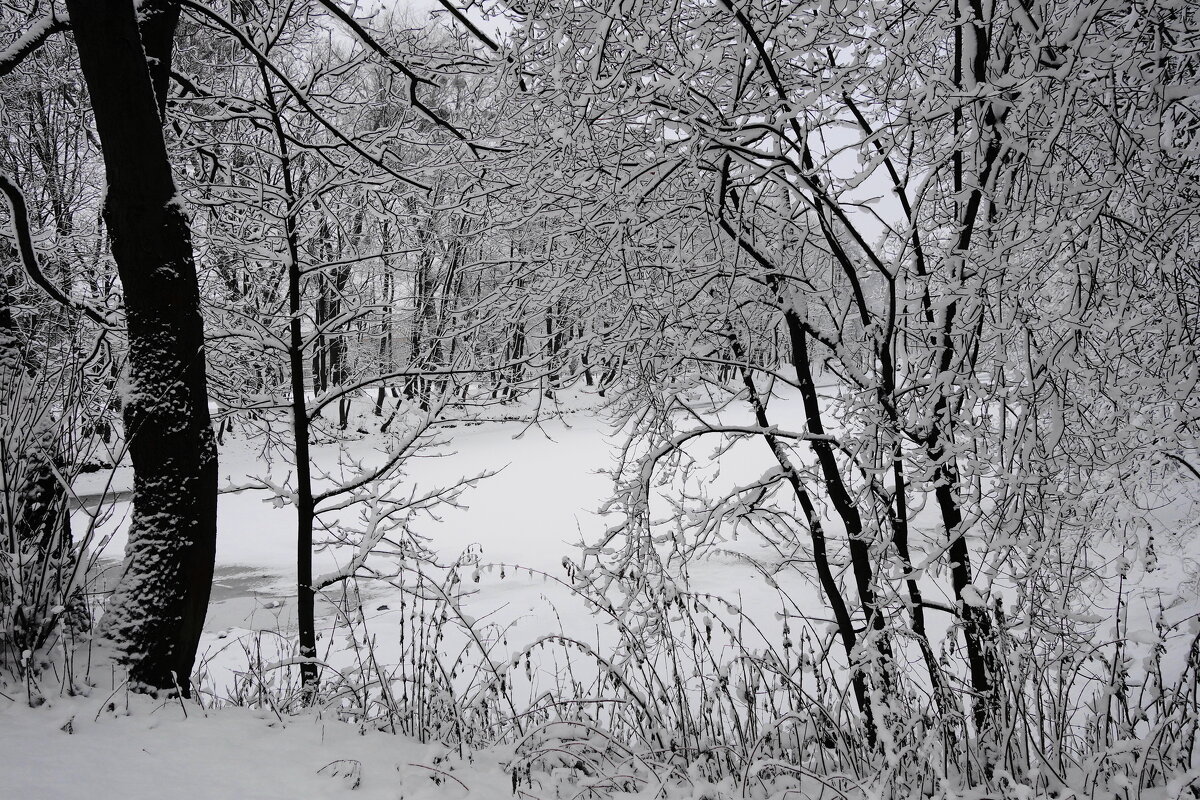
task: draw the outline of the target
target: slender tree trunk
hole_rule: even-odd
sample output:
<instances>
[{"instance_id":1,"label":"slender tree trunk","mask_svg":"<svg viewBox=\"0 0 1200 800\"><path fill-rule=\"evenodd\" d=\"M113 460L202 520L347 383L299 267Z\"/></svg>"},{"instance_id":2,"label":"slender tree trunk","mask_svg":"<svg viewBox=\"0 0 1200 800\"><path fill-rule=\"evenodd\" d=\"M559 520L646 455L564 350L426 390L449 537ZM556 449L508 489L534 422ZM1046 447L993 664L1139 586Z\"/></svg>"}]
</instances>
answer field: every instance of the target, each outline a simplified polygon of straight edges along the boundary
<instances>
[{"instance_id":1,"label":"slender tree trunk","mask_svg":"<svg viewBox=\"0 0 1200 800\"><path fill-rule=\"evenodd\" d=\"M297 622L301 669L302 702L309 704L316 699L319 675L316 661L315 612L312 553L315 505L312 487L310 455L310 417L306 406L304 373L305 349L301 318L303 295L299 240L294 209L296 207L290 155L270 80L264 68L260 64L260 72L278 146L284 194L288 210L284 218L284 231L288 257L286 265L290 321L288 348L296 478L295 503L296 511ZM313 381L317 381L317 370L314 362ZM320 348L320 336L315 347Z\"/></svg>"},{"instance_id":2,"label":"slender tree trunk","mask_svg":"<svg viewBox=\"0 0 1200 800\"><path fill-rule=\"evenodd\" d=\"M423 386L421 376L414 373L424 367L423 348L423 335L427 321L428 309L431 300L429 296L431 289L428 274L431 269L430 258L426 250L427 246L426 237L418 236L423 248L417 256L418 266L413 282L413 296L414 308L409 340L409 365L415 372L407 379L405 393L407 398L419 397L423 400Z\"/></svg>"},{"instance_id":3,"label":"slender tree trunk","mask_svg":"<svg viewBox=\"0 0 1200 800\"><path fill-rule=\"evenodd\" d=\"M289 214L285 222L290 252L294 253L288 268L288 290L291 319L289 325L289 353L296 478L296 494L297 622L300 657L314 660L316 656L315 617L315 600L312 557L315 508L312 489L309 447L310 423L304 393L304 346L300 318L301 298L301 277L297 254L294 218ZM301 684L304 703L310 703L315 698L319 677L317 665L313 660L301 664Z\"/></svg>"},{"instance_id":4,"label":"slender tree trunk","mask_svg":"<svg viewBox=\"0 0 1200 800\"><path fill-rule=\"evenodd\" d=\"M314 324L316 328L311 364L312 380L314 394L320 395L329 390L335 357L326 329L327 323L337 313L334 309L335 300L331 282L331 276L322 269L318 269L315 278L317 289L314 311ZM317 235L319 258L327 261L332 260L331 232L327 221L323 220Z\"/></svg>"},{"instance_id":5,"label":"slender tree trunk","mask_svg":"<svg viewBox=\"0 0 1200 800\"><path fill-rule=\"evenodd\" d=\"M833 615L838 634L852 671L851 683L856 702L863 715L868 741L873 747L877 740L877 729L867 673L855 666L858 639L851 611L833 573L820 514L804 486L787 450L775 435L765 432L764 439L776 459L800 506L809 530L814 562L820 584ZM765 404L760 396L744 358L740 341L730 332L727 336L733 358L739 362L738 370L758 425L765 430L772 428Z\"/></svg>"},{"instance_id":6,"label":"slender tree trunk","mask_svg":"<svg viewBox=\"0 0 1200 800\"><path fill-rule=\"evenodd\" d=\"M989 771L992 766L992 737L997 721L995 682L997 659L991 615L986 603L978 604L965 595L974 578L960 501L960 474L954 447L954 412L943 390L936 400L933 411L933 424L925 445L933 468L933 483L947 541L951 583L960 610L972 689L973 719ZM959 231L953 257L951 278L961 285L966 279L967 260L984 196L983 191L1000 154L1000 141L995 131L990 104L985 112L985 129L994 128L980 137L986 142L969 191L965 180L967 145L963 140L966 123L961 105L955 107L952 121L956 144L952 156L954 194ZM952 8L960 23L954 27L954 61L952 78L956 87L967 89L985 81L990 44L979 0L951 0ZM938 366L939 378L952 373L955 350L953 332L959 309L959 299L947 304L940 337Z\"/></svg>"},{"instance_id":7,"label":"slender tree trunk","mask_svg":"<svg viewBox=\"0 0 1200 800\"><path fill-rule=\"evenodd\" d=\"M592 344L590 340L586 344L580 356L580 360L585 380L585 385L591 388L594 384L594 379L590 363L590 355ZM582 325L578 330L577 338L583 339L586 334Z\"/></svg>"},{"instance_id":8,"label":"slender tree trunk","mask_svg":"<svg viewBox=\"0 0 1200 800\"><path fill-rule=\"evenodd\" d=\"M179 202L162 133L162 114L177 8L163 1L142 6L143 32L139 32L134 6L127 0L69 0L68 7L105 161L107 192L103 213L123 287L128 331L130 393L123 413L135 475L132 521L123 570L104 619L104 630L116 643L119 656L129 667L130 685L150 689L178 688L186 695L207 608L215 556L217 459L207 404L203 322L188 219ZM154 63L154 80L146 57Z\"/></svg>"},{"instance_id":9,"label":"slender tree trunk","mask_svg":"<svg viewBox=\"0 0 1200 800\"><path fill-rule=\"evenodd\" d=\"M880 608L876 597L874 572L871 562L870 546L858 507L848 488L837 463L832 444L826 440L814 438L810 443L817 457L830 501L846 529L852 570L864 617L876 637L875 645L881 660L879 673L886 685L890 671L891 653L887 637L884 611ZM805 412L807 429L810 433L820 435L825 433L820 404L811 370L806 334L802 324L794 311L788 310L784 316L788 328L795 360L794 367Z\"/></svg>"},{"instance_id":10,"label":"slender tree trunk","mask_svg":"<svg viewBox=\"0 0 1200 800\"><path fill-rule=\"evenodd\" d=\"M389 261L386 255L383 260L381 297L383 305L381 316L381 326L379 346L379 371L382 376L395 370L393 348L394 326L392 316L392 305L394 297L394 281ZM388 386L382 383L378 388L374 412L374 416L382 416L382 409ZM386 252L390 246L388 225L386 219L383 223L381 235L382 249Z\"/></svg>"}]
</instances>

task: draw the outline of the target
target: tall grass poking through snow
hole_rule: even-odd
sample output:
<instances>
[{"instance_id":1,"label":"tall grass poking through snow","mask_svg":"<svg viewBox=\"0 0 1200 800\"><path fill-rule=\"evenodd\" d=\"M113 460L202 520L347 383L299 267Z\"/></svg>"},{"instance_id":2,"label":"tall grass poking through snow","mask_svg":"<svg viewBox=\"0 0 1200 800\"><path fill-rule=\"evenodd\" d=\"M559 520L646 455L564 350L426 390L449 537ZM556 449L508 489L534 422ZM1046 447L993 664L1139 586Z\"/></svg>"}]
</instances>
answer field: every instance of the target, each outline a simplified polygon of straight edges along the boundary
<instances>
[{"instance_id":1,"label":"tall grass poking through snow","mask_svg":"<svg viewBox=\"0 0 1200 800\"><path fill-rule=\"evenodd\" d=\"M13 337L0 330L0 693L10 697L19 690L29 704L38 705L49 691L73 692L88 677L86 665L77 671L75 661L79 655L90 664L90 643L87 639L94 611L89 587L96 564L96 532L112 512L107 490L82 502L71 485L89 466L120 461L124 445L120 440L110 443L112 393L94 386L78 343L66 337L54 344L30 345L28 353ZM80 506L74 531L71 522L73 506ZM79 401L86 388L91 391L88 402Z\"/></svg>"},{"instance_id":2,"label":"tall grass poking through snow","mask_svg":"<svg viewBox=\"0 0 1200 800\"><path fill-rule=\"evenodd\" d=\"M490 654L503 636L490 626L479 626L461 610L464 572L478 561L477 551L467 551L455 564L442 565L420 550L405 551L401 568L385 578L353 579L341 584L339 590L324 597L335 611L321 637L318 657L321 667L320 708L350 723L430 741L452 742L463 751L505 738L499 720L511 720L517 713L511 703L502 709L484 699L465 700L465 696L500 675L490 660L477 654ZM281 715L300 712L304 706L299 679L296 642L277 631L257 631L221 643L203 656L198 670L201 695L213 706L232 705L269 709ZM218 683L214 661L227 660L231 650L238 665L231 678ZM396 589L388 594L389 601L370 600L364 587ZM387 641L381 641L378 629L386 631ZM456 642L453 656L446 648Z\"/></svg>"},{"instance_id":3,"label":"tall grass poking through snow","mask_svg":"<svg viewBox=\"0 0 1200 800\"><path fill-rule=\"evenodd\" d=\"M449 565L416 546L392 553L394 568L386 573L377 565L330 600L338 610L321 643L323 709L350 722L440 743L463 754L480 747L502 748L517 793L578 797L690 787L696 797L740 795L751 797L1199 797L1200 629L1196 617L1158 611L1149 632L1129 619L1130 596L1123 581L1101 592L1118 603L1112 617L1077 613L1103 604L1069 598L1103 582L1077 579L1071 554L1013 552L1013 573L1033 576L993 609L998 731L982 740L974 729L970 693L954 608L943 606L950 628L932 641L951 696L935 699L929 688L927 661L912 640L900 595L889 597L890 660L864 635L854 668L872 671L877 740L873 745L850 685L852 674L820 602L787 587L804 584L806 565L800 546L779 564L757 566L778 602L735 605L729 592L707 593L687 573L705 554L701 536L657 538L635 513L622 531L624 547L610 538L556 575L507 564L484 565L474 548ZM565 622L555 631L518 642L515 628L472 616L476 587L520 573L548 581ZM247 669L222 701L268 707L282 715L301 705L293 644L272 635L271 647L245 646ZM779 513L771 535L793 538L803 527ZM1138 561L1134 544L1120 563Z\"/></svg>"},{"instance_id":4,"label":"tall grass poking through snow","mask_svg":"<svg viewBox=\"0 0 1200 800\"><path fill-rule=\"evenodd\" d=\"M605 584L582 580L574 564L563 578L509 565L483 565L469 552L452 565L412 558L388 584L403 591L399 609L368 600L371 586L354 584L338 599L338 612L327 635L321 692L324 711L359 725L438 742L461 754L486 746L502 748L518 791L554 784L564 796L588 796L688 786L701 795L848 797L970 796L1195 797L1200 783L1197 737L1200 675L1200 628L1192 621L1172 627L1161 620L1154 636L1131 636L1120 614L1110 642L1085 648L1085 636L1052 638L1037 625L1002 629L1002 700L1006 721L1000 757L987 770L966 718L942 719L915 674L896 675L879 748L869 748L848 684L848 673L831 655L832 641L822 627L785 612L793 599L780 592L780 611L756 617L728 601L646 573L624 574ZM465 599L476 584L518 572L542 577L590 611L599 625L595 640L564 630L521 644L507 640L510 630L475 621L464 609ZM290 642L262 633L282 646L264 657L262 640L246 648L248 668L221 701L285 712L300 710L300 689ZM1165 664L1168 651L1183 655L1174 672Z\"/></svg>"}]
</instances>

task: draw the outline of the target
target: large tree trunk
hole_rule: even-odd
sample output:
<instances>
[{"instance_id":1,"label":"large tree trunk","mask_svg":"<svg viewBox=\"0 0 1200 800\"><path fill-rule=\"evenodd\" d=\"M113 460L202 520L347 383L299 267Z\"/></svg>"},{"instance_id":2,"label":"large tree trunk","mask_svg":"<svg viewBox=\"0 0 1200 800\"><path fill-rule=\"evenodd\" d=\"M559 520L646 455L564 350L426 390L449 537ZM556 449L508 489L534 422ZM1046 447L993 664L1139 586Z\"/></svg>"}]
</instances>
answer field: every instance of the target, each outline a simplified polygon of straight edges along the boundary
<instances>
[{"instance_id":1,"label":"large tree trunk","mask_svg":"<svg viewBox=\"0 0 1200 800\"><path fill-rule=\"evenodd\" d=\"M141 33L131 0L69 0L68 6L104 157L108 187L103 215L124 290L129 346L130 392L123 412L135 475L132 522L121 579L110 600L102 627L129 668L130 685L141 688L190 690L189 680L208 604L215 556L217 460L207 405L203 323L188 220L178 200L162 132L161 115L177 9L165 2L143 4ZM160 89L157 95L146 56L152 57Z\"/></svg>"}]
</instances>

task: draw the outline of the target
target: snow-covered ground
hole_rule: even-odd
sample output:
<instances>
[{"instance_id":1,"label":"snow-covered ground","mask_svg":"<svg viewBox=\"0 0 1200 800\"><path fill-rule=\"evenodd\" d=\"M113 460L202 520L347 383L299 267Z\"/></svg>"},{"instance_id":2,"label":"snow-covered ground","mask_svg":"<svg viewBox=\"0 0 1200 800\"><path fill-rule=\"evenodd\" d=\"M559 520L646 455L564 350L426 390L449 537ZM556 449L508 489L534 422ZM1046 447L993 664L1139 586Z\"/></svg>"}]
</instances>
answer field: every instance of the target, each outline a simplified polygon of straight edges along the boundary
<instances>
[{"instance_id":1,"label":"snow-covered ground","mask_svg":"<svg viewBox=\"0 0 1200 800\"><path fill-rule=\"evenodd\" d=\"M240 709L205 710L193 704L155 702L120 690L109 697L108 665L92 667L91 679L99 686L87 697L50 697L39 710L0 699L0 774L4 775L2 796L48 798L158 798L165 793L182 798L299 798L344 796L362 778L353 797L511 797L513 785L495 757L440 763L446 748L386 734L360 735L358 728L319 714L290 720ZM596 513L611 483L600 471L612 465L607 426L596 414L565 413L532 426L523 421L452 421L439 427L437 439L446 442L415 459L406 470L413 484L431 489L480 472L497 472L462 496L462 508L440 508L437 519L417 523L440 558L451 564L466 550L489 562L516 564L561 575L563 558L578 541L603 529ZM293 630L295 545L292 509L279 507L261 489L221 494L216 578L199 659L207 673L199 685L211 703L221 699L246 659L240 644L253 647L258 630ZM124 466L84 476L74 489L83 497L105 490L118 499L92 536L100 547L100 584L113 581L125 543L131 470ZM498 579L481 581L471 609L495 608L506 621L548 619L542 578L487 570ZM287 466L278 460L266 467L255 444L235 435L221 449L221 478L227 487ZM386 641L400 623L398 591L375 581L360 583L385 663L391 649ZM335 569L344 553L327 550L316 554L316 572ZM74 530L87 530L91 503L75 513ZM356 456L370 456L370 441L350 446ZM337 457L334 447L317 447L314 459ZM323 603L321 628L329 626L334 608ZM513 416L507 405L483 417Z\"/></svg>"},{"instance_id":2,"label":"snow-covered ground","mask_svg":"<svg viewBox=\"0 0 1200 800\"><path fill-rule=\"evenodd\" d=\"M443 800L511 798L511 782L496 758L477 757L470 763L443 763L444 748L315 717L281 718L236 707L207 712L190 703L163 702L121 692L113 697L101 692L89 697L55 698L46 706L33 710L20 703L0 703L0 796L7 798L125 800L164 798L219 800L292 800L347 797L368 800Z\"/></svg>"},{"instance_id":3,"label":"snow-covered ground","mask_svg":"<svg viewBox=\"0 0 1200 800\"><path fill-rule=\"evenodd\" d=\"M294 798L343 796L360 780L354 797L511 797L512 783L500 767L504 754L486 753L468 763L446 757L445 747L359 729L336 719L332 710L293 719L211 705L229 697L252 649L264 647L258 632L292 629L295 550L292 512L259 489L225 493L220 497L217 578L200 652L202 703L158 702L105 688L104 675L92 675L99 688L86 697L49 697L45 707L32 710L17 702L0 701L0 771L4 796L49 798L69 797ZM563 559L579 559L578 542L595 542L614 520L598 512L613 490L609 475L623 438L602 413L585 408L587 398L576 396L565 413L539 422L458 420L437 429L443 443L406 467L410 482L429 489L481 472L497 473L464 492L461 508L446 508L414 523L442 563L451 564L465 555L463 597L453 610L484 632L491 664L504 664L540 635L560 633L604 647L611 635L580 597L553 579L566 577ZM781 636L785 613L824 608L812 583L791 570L769 579L741 558L750 554L767 563L781 555L745 537L690 568L691 588L711 592L750 612L766 636ZM1179 619L1200 610L1196 581L1198 548L1162 543L1166 554L1154 573L1139 575L1145 597L1161 597ZM381 665L402 659L403 592L383 581L360 581L362 619ZM235 436L221 448L222 483L233 488L268 470L277 478L288 469L280 460L265 468L255 443ZM761 475L773 463L760 441L739 444L726 460L736 464L711 485L741 483ZM111 535L101 555L103 568L116 570L124 544L128 500L120 500L97 532L97 542ZM360 655L337 632L321 637L321 655L331 663L351 662ZM94 493L110 476L118 497L129 484L128 468L93 474L76 487L81 494ZM317 572L335 569L349 553L327 550L317 554ZM321 604L322 630L341 623L333 604ZM349 448L356 457L370 457L371 441L364 439ZM285 645L261 655L264 663L287 658ZM335 448L318 446L313 459L333 461ZM823 634L828 624L817 616L806 623ZM75 530L86 528L87 510L78 511ZM450 637L448 651L467 645ZM107 670L99 653L96 673Z\"/></svg>"}]
</instances>

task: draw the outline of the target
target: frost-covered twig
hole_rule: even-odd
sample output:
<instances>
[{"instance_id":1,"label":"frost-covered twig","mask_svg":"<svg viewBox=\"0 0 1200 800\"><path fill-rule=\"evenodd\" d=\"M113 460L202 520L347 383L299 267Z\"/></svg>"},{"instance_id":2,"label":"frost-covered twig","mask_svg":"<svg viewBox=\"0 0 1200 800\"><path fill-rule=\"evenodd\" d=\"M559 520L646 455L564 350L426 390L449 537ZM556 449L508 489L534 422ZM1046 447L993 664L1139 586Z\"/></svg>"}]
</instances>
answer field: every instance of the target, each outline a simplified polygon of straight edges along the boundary
<instances>
[{"instance_id":1,"label":"frost-covered twig","mask_svg":"<svg viewBox=\"0 0 1200 800\"><path fill-rule=\"evenodd\" d=\"M47 38L56 33L69 30L70 26L69 18L65 11L52 9L50 13L37 20L0 53L0 78L10 73L29 55L42 45Z\"/></svg>"},{"instance_id":2,"label":"frost-covered twig","mask_svg":"<svg viewBox=\"0 0 1200 800\"><path fill-rule=\"evenodd\" d=\"M41 269L31 236L24 196L20 189L6 173L0 172L0 189L7 198L10 206L10 222L24 269L31 279L59 304L82 312L99 325L106 329L113 327L113 322L102 312L89 303L71 298L61 291L48 280Z\"/></svg>"}]
</instances>

